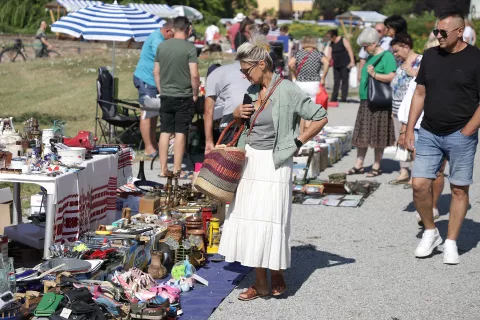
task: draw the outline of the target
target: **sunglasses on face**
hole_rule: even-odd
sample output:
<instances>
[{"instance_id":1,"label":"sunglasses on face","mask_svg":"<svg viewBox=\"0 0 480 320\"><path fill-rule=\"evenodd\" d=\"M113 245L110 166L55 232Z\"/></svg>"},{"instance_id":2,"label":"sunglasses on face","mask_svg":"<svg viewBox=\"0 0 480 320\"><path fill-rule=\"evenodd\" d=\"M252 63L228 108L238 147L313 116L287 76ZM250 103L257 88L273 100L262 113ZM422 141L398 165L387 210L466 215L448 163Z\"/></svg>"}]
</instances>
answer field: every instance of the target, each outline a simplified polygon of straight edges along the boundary
<instances>
[{"instance_id":1,"label":"sunglasses on face","mask_svg":"<svg viewBox=\"0 0 480 320\"><path fill-rule=\"evenodd\" d=\"M241 68L240 71L240 72L246 76L249 76L252 70L257 66L259 62L256 62L256 63L252 65L252 66L245 70L246 69Z\"/></svg>"},{"instance_id":2,"label":"sunglasses on face","mask_svg":"<svg viewBox=\"0 0 480 320\"><path fill-rule=\"evenodd\" d=\"M463 27L459 27L453 30L449 31L448 31L441 29L434 29L433 32L434 36L437 37L439 33L440 34L442 38L447 38L449 35L451 33Z\"/></svg>"}]
</instances>

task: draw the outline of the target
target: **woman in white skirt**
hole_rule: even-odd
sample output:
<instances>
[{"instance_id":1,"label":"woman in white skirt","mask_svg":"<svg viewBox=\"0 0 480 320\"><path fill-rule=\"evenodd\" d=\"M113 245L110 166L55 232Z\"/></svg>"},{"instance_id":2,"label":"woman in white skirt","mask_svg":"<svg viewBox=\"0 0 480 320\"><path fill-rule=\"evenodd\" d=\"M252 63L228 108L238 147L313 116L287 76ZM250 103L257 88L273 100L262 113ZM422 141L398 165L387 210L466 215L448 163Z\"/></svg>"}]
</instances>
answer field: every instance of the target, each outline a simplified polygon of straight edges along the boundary
<instances>
[{"instance_id":1,"label":"woman in white skirt","mask_svg":"<svg viewBox=\"0 0 480 320\"><path fill-rule=\"evenodd\" d=\"M254 40L239 47L236 58L241 64L241 71L252 84L247 91L253 101L253 105L241 105L234 110L234 117L240 123L249 120L237 146L246 148L246 164L235 197L226 216L219 251L229 263L237 261L246 266L254 267L256 271L256 282L238 297L242 300L249 300L269 295L267 276L267 269L271 269L272 295L277 296L285 292L287 287L282 272L289 267L291 260L290 237L290 228L292 193L292 174L293 156L297 149L317 134L327 122L325 109L315 103L299 88L290 81L282 79L271 71L273 63L269 54L270 49L263 39ZM298 135L300 118L313 122L302 134Z\"/></svg>"}]
</instances>

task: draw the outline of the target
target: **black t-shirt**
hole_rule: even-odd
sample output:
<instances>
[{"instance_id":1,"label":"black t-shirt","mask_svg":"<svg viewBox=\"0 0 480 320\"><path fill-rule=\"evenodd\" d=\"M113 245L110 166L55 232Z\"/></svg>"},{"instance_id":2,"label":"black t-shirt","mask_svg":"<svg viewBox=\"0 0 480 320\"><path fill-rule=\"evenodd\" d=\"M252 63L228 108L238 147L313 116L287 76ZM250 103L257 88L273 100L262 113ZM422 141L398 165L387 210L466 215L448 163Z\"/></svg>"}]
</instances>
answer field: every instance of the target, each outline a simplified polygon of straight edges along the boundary
<instances>
[{"instance_id":1,"label":"black t-shirt","mask_svg":"<svg viewBox=\"0 0 480 320\"><path fill-rule=\"evenodd\" d=\"M480 50L475 47L468 45L465 49L456 53L448 53L438 47L431 48L425 51L422 61L421 66L416 79L417 83L426 87L426 94L424 108L424 117L421 125L424 129L437 135L447 135L462 129L470 120L473 116L479 105L480 98Z\"/></svg>"}]
</instances>

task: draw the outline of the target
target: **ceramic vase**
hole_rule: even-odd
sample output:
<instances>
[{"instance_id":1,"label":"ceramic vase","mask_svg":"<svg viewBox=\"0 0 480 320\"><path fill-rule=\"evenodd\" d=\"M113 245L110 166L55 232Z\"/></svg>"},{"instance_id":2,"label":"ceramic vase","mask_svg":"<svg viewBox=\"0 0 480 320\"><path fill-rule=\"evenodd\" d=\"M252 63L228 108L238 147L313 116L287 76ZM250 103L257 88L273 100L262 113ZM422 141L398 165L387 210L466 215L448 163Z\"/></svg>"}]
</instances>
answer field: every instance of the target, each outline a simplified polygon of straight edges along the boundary
<instances>
[{"instance_id":1,"label":"ceramic vase","mask_svg":"<svg viewBox=\"0 0 480 320\"><path fill-rule=\"evenodd\" d=\"M148 274L150 275L155 279L161 279L165 277L167 273L167 269L162 265L164 256L162 251L151 251L151 263L148 268Z\"/></svg>"}]
</instances>

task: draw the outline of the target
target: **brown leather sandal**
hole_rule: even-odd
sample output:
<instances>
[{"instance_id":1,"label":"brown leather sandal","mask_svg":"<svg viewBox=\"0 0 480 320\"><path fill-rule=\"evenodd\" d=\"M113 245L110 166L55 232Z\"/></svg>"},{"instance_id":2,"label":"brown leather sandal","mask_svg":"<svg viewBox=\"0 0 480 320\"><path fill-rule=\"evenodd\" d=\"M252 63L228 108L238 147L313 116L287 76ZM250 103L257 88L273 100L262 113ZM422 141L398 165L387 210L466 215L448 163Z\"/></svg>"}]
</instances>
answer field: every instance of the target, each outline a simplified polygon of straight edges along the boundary
<instances>
[{"instance_id":1,"label":"brown leather sandal","mask_svg":"<svg viewBox=\"0 0 480 320\"><path fill-rule=\"evenodd\" d=\"M279 296L281 295L287 290L287 286L283 275L279 274L275 275L272 275L271 279L272 291L272 295L275 296Z\"/></svg>"},{"instance_id":2,"label":"brown leather sandal","mask_svg":"<svg viewBox=\"0 0 480 320\"><path fill-rule=\"evenodd\" d=\"M265 297L269 295L267 294L263 295L258 292L256 288L252 286L238 296L238 299L242 301L248 301L256 299L261 297ZM243 298L242 296L243 294Z\"/></svg>"}]
</instances>

